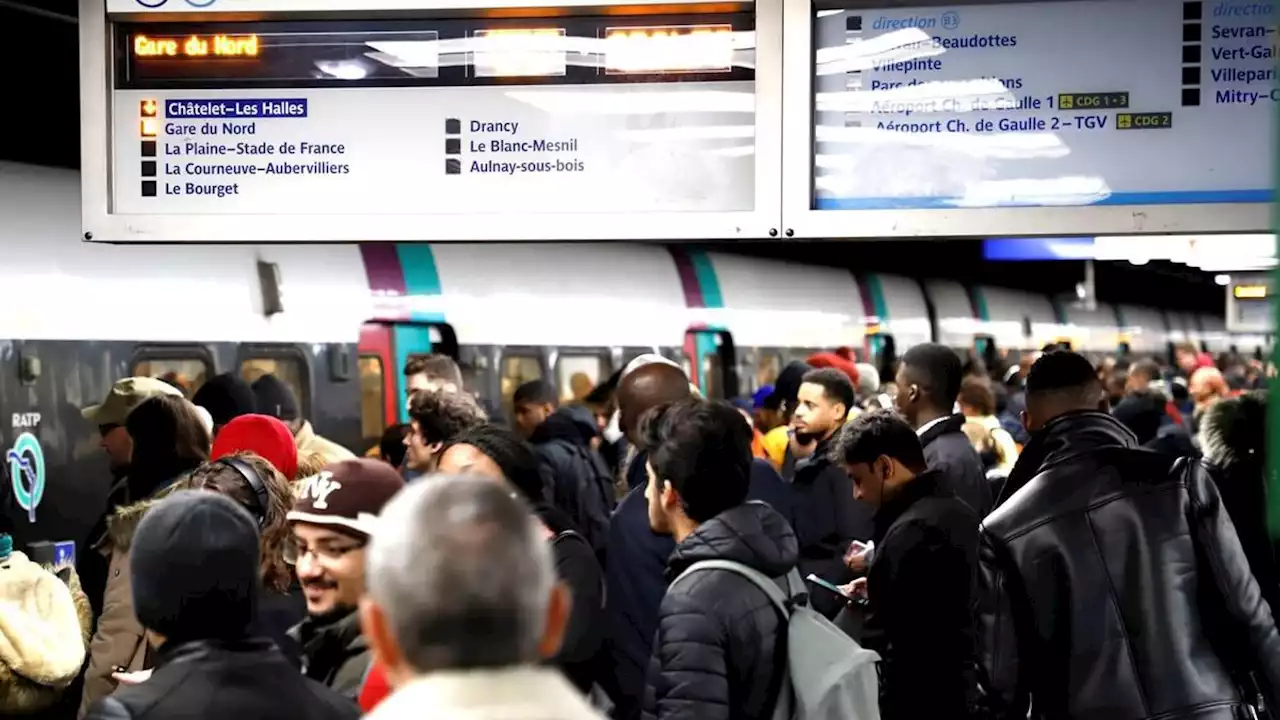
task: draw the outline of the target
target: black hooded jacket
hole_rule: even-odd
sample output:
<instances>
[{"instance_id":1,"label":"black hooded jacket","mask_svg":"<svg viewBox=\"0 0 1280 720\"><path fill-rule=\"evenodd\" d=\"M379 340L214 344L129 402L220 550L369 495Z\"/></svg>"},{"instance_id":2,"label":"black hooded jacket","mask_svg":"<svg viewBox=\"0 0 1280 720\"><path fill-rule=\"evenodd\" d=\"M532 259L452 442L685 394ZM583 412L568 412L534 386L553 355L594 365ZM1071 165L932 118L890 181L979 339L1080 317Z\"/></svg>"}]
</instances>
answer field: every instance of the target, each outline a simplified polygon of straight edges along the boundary
<instances>
[{"instance_id":1,"label":"black hooded jacket","mask_svg":"<svg viewBox=\"0 0 1280 720\"><path fill-rule=\"evenodd\" d=\"M1139 449L1134 434L1107 413L1084 411L1059 416L1033 435L1009 479L1006 499L984 520L979 539L979 653L996 718L1043 718L1180 719L1236 718L1243 715L1239 682L1245 672L1252 672L1272 708L1280 682L1280 634L1255 582L1233 526L1212 481L1199 463Z\"/></svg>"},{"instance_id":2,"label":"black hooded jacket","mask_svg":"<svg viewBox=\"0 0 1280 720\"><path fill-rule=\"evenodd\" d=\"M967 709L970 674L974 658L972 600L977 560L978 519L969 506L955 497L938 470L929 470L910 481L897 496L879 508L875 514L876 548L867 581L871 612L863 639L866 646L881 653L881 714L888 720L915 720L921 718L963 718Z\"/></svg>"},{"instance_id":3,"label":"black hooded jacket","mask_svg":"<svg viewBox=\"0 0 1280 720\"><path fill-rule=\"evenodd\" d=\"M265 637L232 641L197 641L163 646L158 652L156 666L150 680L131 686L122 686L90 710L88 720L166 720L172 718L233 718L240 720L312 719L317 720L355 720L360 714L356 704L297 672Z\"/></svg>"},{"instance_id":4,"label":"black hooded jacket","mask_svg":"<svg viewBox=\"0 0 1280 720\"><path fill-rule=\"evenodd\" d=\"M605 628L603 612L604 586L603 573L595 553L580 531L562 510L543 502L534 504L534 512L555 536L550 540L557 576L569 589L572 599L568 622L560 648L552 663L561 668L567 678L585 694L600 677L599 659Z\"/></svg>"},{"instance_id":5,"label":"black hooded jacket","mask_svg":"<svg viewBox=\"0 0 1280 720\"><path fill-rule=\"evenodd\" d=\"M602 561L607 538L610 516L616 504L611 472L603 459L591 446L591 440L598 435L594 417L585 407L561 407L537 427L530 440L544 466L552 476L550 502L565 512Z\"/></svg>"},{"instance_id":6,"label":"black hooded jacket","mask_svg":"<svg viewBox=\"0 0 1280 720\"><path fill-rule=\"evenodd\" d=\"M853 572L845 564L843 558L853 540L867 541L873 537L873 508L855 499L852 482L846 471L835 465L831 457L832 438L818 443L813 455L795 461L792 483L792 517L799 545L801 576L813 574L833 584L843 584L853 580ZM829 618L835 617L845 605L845 599L822 588L810 585L812 607Z\"/></svg>"},{"instance_id":7,"label":"black hooded jacket","mask_svg":"<svg viewBox=\"0 0 1280 720\"><path fill-rule=\"evenodd\" d=\"M1251 569L1274 616L1280 615L1280 568L1276 546L1270 538L1267 526L1266 449L1267 439L1266 399L1262 393L1251 393L1240 397L1218 402L1204 412L1200 426L1200 439L1209 471L1221 493L1223 505L1233 521Z\"/></svg>"},{"instance_id":8,"label":"black hooded jacket","mask_svg":"<svg viewBox=\"0 0 1280 720\"><path fill-rule=\"evenodd\" d=\"M781 614L769 597L749 580L731 571L712 569L699 571L668 591L662 601L645 694L643 717L661 720L762 720L771 717L786 670L786 630ZM765 503L749 502L726 511L705 522L674 548L665 571L669 583L697 561L719 559L743 563L769 577L783 576L795 567L798 557L797 538L784 518Z\"/></svg>"}]
</instances>

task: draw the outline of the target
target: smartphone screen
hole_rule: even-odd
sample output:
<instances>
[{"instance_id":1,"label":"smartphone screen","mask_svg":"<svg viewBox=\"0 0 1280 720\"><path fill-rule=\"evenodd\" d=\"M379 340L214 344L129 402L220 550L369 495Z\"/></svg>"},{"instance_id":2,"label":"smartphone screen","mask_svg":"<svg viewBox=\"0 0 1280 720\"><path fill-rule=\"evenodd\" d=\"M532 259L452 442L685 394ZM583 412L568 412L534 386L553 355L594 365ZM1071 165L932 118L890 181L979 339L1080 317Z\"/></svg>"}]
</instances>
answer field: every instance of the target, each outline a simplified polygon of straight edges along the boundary
<instances>
[{"instance_id":1,"label":"smartphone screen","mask_svg":"<svg viewBox=\"0 0 1280 720\"><path fill-rule=\"evenodd\" d=\"M845 594L839 587L811 573L807 576L806 580L843 597L851 599L849 595Z\"/></svg>"}]
</instances>

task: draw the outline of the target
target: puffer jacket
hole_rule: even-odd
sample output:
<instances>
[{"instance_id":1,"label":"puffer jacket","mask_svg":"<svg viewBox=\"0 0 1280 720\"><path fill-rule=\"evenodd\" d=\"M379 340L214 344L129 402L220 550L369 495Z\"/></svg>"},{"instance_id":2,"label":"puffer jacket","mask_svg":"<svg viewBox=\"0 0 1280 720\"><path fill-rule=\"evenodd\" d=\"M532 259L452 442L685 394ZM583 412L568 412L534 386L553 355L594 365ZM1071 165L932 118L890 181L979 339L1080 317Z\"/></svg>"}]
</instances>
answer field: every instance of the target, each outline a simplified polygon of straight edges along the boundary
<instances>
[{"instance_id":1,"label":"puffer jacket","mask_svg":"<svg viewBox=\"0 0 1280 720\"><path fill-rule=\"evenodd\" d=\"M979 537L979 653L996 718L1031 718L1208 719L1243 717L1241 685L1245 673L1251 673L1272 708L1280 681L1280 634L1252 576L1234 528L1208 475L1198 463L1138 449L1135 435L1108 414L1090 411L1060 415L1032 437L1008 482L1011 496L985 519Z\"/></svg>"},{"instance_id":2,"label":"puffer jacket","mask_svg":"<svg viewBox=\"0 0 1280 720\"><path fill-rule=\"evenodd\" d=\"M32 562L23 553L14 552L0 570L0 716L9 717L46 711L55 717L74 712L79 697L63 698L82 668L92 628L91 606L74 570L66 569L66 583L51 572Z\"/></svg>"},{"instance_id":3,"label":"puffer jacket","mask_svg":"<svg viewBox=\"0 0 1280 720\"><path fill-rule=\"evenodd\" d=\"M129 673L146 669L149 647L143 628L135 616L129 566L131 543L139 523L151 507L184 484L185 474L163 485L148 498L120 508L109 520L107 536L101 544L94 549L109 558L107 582L103 597L103 609L89 648L90 659L85 674L84 687L79 714L83 718L94 703L112 692L118 683L111 677L117 666L125 668Z\"/></svg>"},{"instance_id":4,"label":"puffer jacket","mask_svg":"<svg viewBox=\"0 0 1280 720\"><path fill-rule=\"evenodd\" d=\"M755 720L771 717L786 671L786 629L780 612L767 595L746 578L729 570L701 570L668 591L662 601L646 687L643 717L661 720L713 720L720 718ZM781 577L793 569L798 561L798 540L784 518L764 503L749 502L730 509L705 522L675 547L668 561L667 578L669 583L697 561L720 559L742 563L769 577Z\"/></svg>"},{"instance_id":5,"label":"puffer jacket","mask_svg":"<svg viewBox=\"0 0 1280 720\"><path fill-rule=\"evenodd\" d=\"M359 613L353 610L337 611L326 616L309 616L288 633L302 648L303 673L308 677L328 687L354 703L358 700L372 661L371 651L361 633Z\"/></svg>"},{"instance_id":6,"label":"puffer jacket","mask_svg":"<svg viewBox=\"0 0 1280 720\"><path fill-rule=\"evenodd\" d=\"M616 504L616 494L609 469L602 457L590 445L591 439L598 435L594 418L585 407L561 407L536 428L530 439L542 463L551 474L552 480L549 501L567 515L603 562L610 516Z\"/></svg>"}]
</instances>

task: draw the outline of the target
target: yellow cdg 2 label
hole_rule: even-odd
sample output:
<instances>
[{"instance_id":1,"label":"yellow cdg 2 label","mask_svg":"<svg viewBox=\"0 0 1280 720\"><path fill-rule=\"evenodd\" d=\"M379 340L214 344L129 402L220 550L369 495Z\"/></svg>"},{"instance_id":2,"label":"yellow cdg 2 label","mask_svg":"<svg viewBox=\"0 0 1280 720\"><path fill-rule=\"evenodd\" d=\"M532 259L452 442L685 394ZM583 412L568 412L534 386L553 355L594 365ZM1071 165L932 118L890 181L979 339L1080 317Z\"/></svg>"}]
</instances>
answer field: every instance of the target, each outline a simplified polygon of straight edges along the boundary
<instances>
[{"instance_id":1,"label":"yellow cdg 2 label","mask_svg":"<svg viewBox=\"0 0 1280 720\"><path fill-rule=\"evenodd\" d=\"M1134 129L1156 129L1171 128L1173 115L1171 112L1155 112L1151 113L1117 113L1116 118L1116 128L1121 130Z\"/></svg>"}]
</instances>

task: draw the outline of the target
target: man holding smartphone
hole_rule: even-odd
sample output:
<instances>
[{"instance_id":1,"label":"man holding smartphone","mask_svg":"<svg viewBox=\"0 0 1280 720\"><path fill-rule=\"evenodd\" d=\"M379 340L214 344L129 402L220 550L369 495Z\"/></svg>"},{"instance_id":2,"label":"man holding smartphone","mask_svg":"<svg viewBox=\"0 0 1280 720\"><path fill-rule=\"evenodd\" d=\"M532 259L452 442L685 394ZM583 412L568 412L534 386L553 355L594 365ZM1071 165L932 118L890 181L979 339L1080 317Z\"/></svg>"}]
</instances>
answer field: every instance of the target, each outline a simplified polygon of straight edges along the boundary
<instances>
[{"instance_id":1,"label":"man holding smartphone","mask_svg":"<svg viewBox=\"0 0 1280 720\"><path fill-rule=\"evenodd\" d=\"M841 588L845 595L865 598L870 610L863 642L882 656L881 714L885 719L954 718L966 716L974 680L974 639L970 605L977 562L979 520L968 505L956 497L938 471L927 470L920 439L912 427L890 410L868 412L849 423L835 439L835 457L853 481L855 497L875 509L873 542L851 553L869 564L867 575Z\"/></svg>"}]
</instances>

